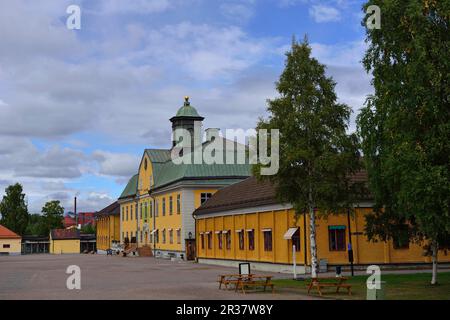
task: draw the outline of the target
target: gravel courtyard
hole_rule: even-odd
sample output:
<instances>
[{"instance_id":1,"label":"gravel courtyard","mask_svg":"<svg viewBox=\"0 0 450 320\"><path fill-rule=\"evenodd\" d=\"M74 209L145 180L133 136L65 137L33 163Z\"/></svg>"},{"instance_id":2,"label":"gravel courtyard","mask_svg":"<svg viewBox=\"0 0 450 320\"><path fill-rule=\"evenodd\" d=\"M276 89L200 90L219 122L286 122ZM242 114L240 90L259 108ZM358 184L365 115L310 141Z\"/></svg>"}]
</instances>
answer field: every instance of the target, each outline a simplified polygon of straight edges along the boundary
<instances>
[{"instance_id":1,"label":"gravel courtyard","mask_svg":"<svg viewBox=\"0 0 450 320\"><path fill-rule=\"evenodd\" d=\"M145 257L126 257L99 255L40 255L0 256L0 299L101 299L105 300L114 299L203 299L312 299L309 297L275 290L275 294L261 292L244 294L226 290L218 290L217 275L222 274L237 273L236 268L231 268L199 264L188 262L177 262ZM81 290L67 290L66 281L69 275L65 273L68 265L78 265L81 269ZM290 276L281 274L273 274L275 278L284 278ZM271 274L265 272L258 273Z\"/></svg>"}]
</instances>

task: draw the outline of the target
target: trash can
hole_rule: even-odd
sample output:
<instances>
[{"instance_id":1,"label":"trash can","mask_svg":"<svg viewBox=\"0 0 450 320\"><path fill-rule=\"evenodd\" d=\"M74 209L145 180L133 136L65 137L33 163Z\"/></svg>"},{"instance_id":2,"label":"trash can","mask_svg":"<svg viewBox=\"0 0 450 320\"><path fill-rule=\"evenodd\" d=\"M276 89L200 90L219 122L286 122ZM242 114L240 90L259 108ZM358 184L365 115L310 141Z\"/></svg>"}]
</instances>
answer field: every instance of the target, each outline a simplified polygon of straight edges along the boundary
<instances>
[{"instance_id":1,"label":"trash can","mask_svg":"<svg viewBox=\"0 0 450 320\"><path fill-rule=\"evenodd\" d=\"M385 298L386 282L384 281L380 281L379 284L379 289L375 288L371 288L367 287L367 295L366 299L369 300L384 300Z\"/></svg>"},{"instance_id":2,"label":"trash can","mask_svg":"<svg viewBox=\"0 0 450 320\"><path fill-rule=\"evenodd\" d=\"M342 268L341 266L336 266L336 277L340 277L341 276Z\"/></svg>"}]
</instances>

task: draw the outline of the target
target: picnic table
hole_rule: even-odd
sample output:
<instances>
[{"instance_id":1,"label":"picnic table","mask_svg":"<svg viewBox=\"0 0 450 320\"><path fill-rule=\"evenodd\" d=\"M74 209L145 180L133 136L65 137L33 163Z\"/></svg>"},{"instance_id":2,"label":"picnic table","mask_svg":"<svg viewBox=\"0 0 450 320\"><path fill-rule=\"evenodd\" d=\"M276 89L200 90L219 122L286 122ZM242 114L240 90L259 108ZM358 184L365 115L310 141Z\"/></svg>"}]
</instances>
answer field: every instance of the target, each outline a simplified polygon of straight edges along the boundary
<instances>
[{"instance_id":1,"label":"picnic table","mask_svg":"<svg viewBox=\"0 0 450 320\"><path fill-rule=\"evenodd\" d=\"M320 289L327 287L336 287L336 293L338 293L341 288L347 289L348 294L351 295L351 286L352 285L344 283L349 279L345 277L324 277L320 278L316 277L315 278L311 278L311 282L309 284L308 289L308 293L310 293L310 291L313 287L316 288L319 293L320 296L322 296L322 290Z\"/></svg>"},{"instance_id":2,"label":"picnic table","mask_svg":"<svg viewBox=\"0 0 450 320\"><path fill-rule=\"evenodd\" d=\"M248 274L228 274L224 275L219 275L219 289L224 285L227 290L229 285L234 284L234 288L236 292L241 289L245 295L245 287L263 287L265 292L267 287L271 287L273 293L274 289L274 285L271 281L273 276L264 275Z\"/></svg>"}]
</instances>

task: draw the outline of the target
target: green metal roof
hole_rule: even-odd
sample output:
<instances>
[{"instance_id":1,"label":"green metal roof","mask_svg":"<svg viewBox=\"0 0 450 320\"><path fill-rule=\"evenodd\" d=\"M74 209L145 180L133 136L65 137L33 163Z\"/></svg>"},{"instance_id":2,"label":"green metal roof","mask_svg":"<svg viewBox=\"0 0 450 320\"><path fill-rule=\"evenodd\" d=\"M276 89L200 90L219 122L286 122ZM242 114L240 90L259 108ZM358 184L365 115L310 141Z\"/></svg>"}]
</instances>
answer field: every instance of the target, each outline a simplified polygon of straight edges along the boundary
<instances>
[{"instance_id":1,"label":"green metal roof","mask_svg":"<svg viewBox=\"0 0 450 320\"><path fill-rule=\"evenodd\" d=\"M151 162L154 163L159 163L168 161L171 159L170 154L170 150L164 149L146 149L145 152L148 156Z\"/></svg>"},{"instance_id":2,"label":"green metal roof","mask_svg":"<svg viewBox=\"0 0 450 320\"><path fill-rule=\"evenodd\" d=\"M132 197L136 195L137 191L138 178L138 174L135 174L129 181L126 186L119 198L120 199L126 198L128 197Z\"/></svg>"},{"instance_id":3,"label":"green metal roof","mask_svg":"<svg viewBox=\"0 0 450 320\"><path fill-rule=\"evenodd\" d=\"M171 160L163 164L154 164L154 189L162 187L179 180L205 178L203 179L218 178L240 178L249 177L251 174L251 166L247 164L210 164L212 165L204 164L174 164Z\"/></svg>"},{"instance_id":4,"label":"green metal roof","mask_svg":"<svg viewBox=\"0 0 450 320\"><path fill-rule=\"evenodd\" d=\"M189 105L183 105L177 112L176 117L200 117L200 116L195 108Z\"/></svg>"}]
</instances>

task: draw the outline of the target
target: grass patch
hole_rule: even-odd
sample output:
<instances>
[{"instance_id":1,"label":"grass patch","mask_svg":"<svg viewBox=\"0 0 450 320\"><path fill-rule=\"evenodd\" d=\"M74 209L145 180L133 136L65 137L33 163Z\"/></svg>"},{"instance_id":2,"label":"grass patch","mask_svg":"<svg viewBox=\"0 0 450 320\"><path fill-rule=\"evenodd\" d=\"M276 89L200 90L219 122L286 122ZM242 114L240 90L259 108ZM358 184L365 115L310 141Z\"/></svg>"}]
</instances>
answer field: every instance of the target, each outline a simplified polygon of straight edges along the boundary
<instances>
[{"instance_id":1,"label":"grass patch","mask_svg":"<svg viewBox=\"0 0 450 320\"><path fill-rule=\"evenodd\" d=\"M385 292L385 298L388 300L450 300L450 272L440 272L438 275L438 285L432 286L430 283L432 274L428 273L400 274L386 274L381 276L381 281L386 281ZM359 276L349 277L347 283L352 285L352 296L348 296L345 289L340 289L343 291L338 294L335 293L336 288L325 288L322 290L324 298L343 299L348 299L357 300L366 299L366 284L367 276ZM309 284L309 278L305 281L300 281L288 279L274 279L273 282L277 290L284 291L282 290L296 291L300 294L307 295L307 284ZM310 295L319 297L317 290L312 288Z\"/></svg>"}]
</instances>

